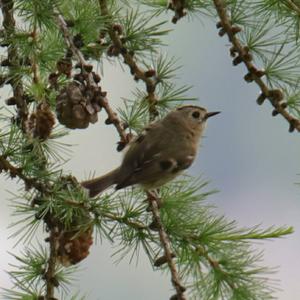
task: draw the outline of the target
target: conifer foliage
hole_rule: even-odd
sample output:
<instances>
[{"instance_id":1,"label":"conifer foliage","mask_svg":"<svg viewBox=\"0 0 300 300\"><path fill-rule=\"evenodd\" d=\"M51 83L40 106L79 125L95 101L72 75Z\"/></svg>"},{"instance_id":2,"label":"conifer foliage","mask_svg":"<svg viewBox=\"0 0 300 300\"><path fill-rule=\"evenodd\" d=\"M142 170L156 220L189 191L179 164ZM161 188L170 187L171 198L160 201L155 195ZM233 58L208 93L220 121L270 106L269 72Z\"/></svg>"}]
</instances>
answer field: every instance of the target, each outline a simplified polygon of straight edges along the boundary
<instances>
[{"instance_id":1,"label":"conifer foliage","mask_svg":"<svg viewBox=\"0 0 300 300\"><path fill-rule=\"evenodd\" d=\"M252 247L251 241L275 238L292 233L292 227L250 228L239 228L236 223L216 214L206 201L214 192L209 190L205 181L184 176L156 191L146 192L137 187L114 193L105 193L91 200L72 174L65 174L62 168L66 151L61 139L78 128L84 129L99 121L115 127L117 151L121 151L147 123L161 117L173 107L192 99L186 96L189 86L172 82L178 70L175 58L161 54L164 36L169 35L168 23L172 22L180 27L180 19L190 17L209 18L217 25L220 37L228 37L231 47L229 53L235 66L243 63L247 69L244 79L258 87L257 103L261 105L267 101L272 105L272 116L280 116L286 120L290 131L300 131L300 94L298 90L300 1L259 0L255 1L229 0L151 0L147 1L81 0L1 0L2 24L0 35L1 49L0 88L9 91L9 97L1 103L0 136L0 171L5 178L15 180L19 192L14 195L13 206L16 220L12 219L16 242L25 246L21 254L13 254L16 260L15 269L9 272L15 288L4 288L2 294L7 299L49 300L60 299L80 299L78 295L70 296L66 291L77 265L89 255L94 240L97 236L115 243L120 260L125 256L138 257L138 251L144 251L149 259L149 267L169 272L173 289L170 300L202 299L259 300L273 299L274 287L267 278L269 269L261 266L263 255ZM142 83L116 112L111 106L109 91L105 90L95 66L105 61L120 62L110 67L122 67L134 80ZM45 240L32 247L38 227L44 230Z\"/></svg>"}]
</instances>

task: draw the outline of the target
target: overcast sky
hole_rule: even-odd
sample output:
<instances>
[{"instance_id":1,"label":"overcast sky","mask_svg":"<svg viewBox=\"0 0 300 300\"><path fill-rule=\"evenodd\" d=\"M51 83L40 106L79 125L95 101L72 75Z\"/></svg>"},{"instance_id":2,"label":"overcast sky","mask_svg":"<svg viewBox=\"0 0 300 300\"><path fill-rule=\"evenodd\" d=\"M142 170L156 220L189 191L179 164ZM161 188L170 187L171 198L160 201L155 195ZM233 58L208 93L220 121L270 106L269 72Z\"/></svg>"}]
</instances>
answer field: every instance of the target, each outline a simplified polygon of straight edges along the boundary
<instances>
[{"instance_id":1,"label":"overcast sky","mask_svg":"<svg viewBox=\"0 0 300 300\"><path fill-rule=\"evenodd\" d=\"M247 84L242 80L246 70L241 66L233 68L228 52L228 43L226 38L220 39L213 23L207 20L188 22L186 17L175 26L170 23L170 27L174 29L167 40L170 44L168 49L169 54L180 58L179 62L183 67L180 72L178 82L194 86L188 94L199 98L198 104L206 107L212 111L219 110L223 113L209 121L200 153L189 173L196 175L203 174L206 179L210 180L210 188L217 188L220 192L207 199L216 206L219 213L237 221L242 226L250 226L260 223L265 227L272 225L293 225L296 233L283 239L267 242L258 246L265 249L265 266L278 266L279 270L275 277L280 280L279 286L282 290L278 292L278 300L300 300L299 270L300 230L300 213L299 188L295 183L300 182L298 174L300 173L299 158L300 141L298 133L289 134L287 123L280 117L273 118L271 114L272 108L267 104L258 107L255 102L259 91L254 84ZM74 289L79 288L90 300L111 299L141 300L168 299L172 293L169 277L153 271L147 259L142 257L138 266L130 265L125 261L116 266L110 256L113 252L112 245L105 243L94 246L90 255L81 265L83 271L78 274L78 281ZM120 153L114 152L117 135L114 127L103 125L106 115L101 112L100 121L86 130L72 131L65 141L74 144L72 158L66 166L78 179L84 179L92 170L99 175L117 166L120 160ZM6 239L10 231L6 227L10 222L8 203L9 194L6 190L15 190L17 185L13 182L4 180L2 175L0 179L1 216L0 221L0 286L9 286L9 281L5 271L12 260L6 252L12 250L13 240ZM115 107L121 103L120 97L127 97L135 86L129 72L123 73L119 68L118 63L114 66L105 64L103 88L108 91L108 97Z\"/></svg>"}]
</instances>

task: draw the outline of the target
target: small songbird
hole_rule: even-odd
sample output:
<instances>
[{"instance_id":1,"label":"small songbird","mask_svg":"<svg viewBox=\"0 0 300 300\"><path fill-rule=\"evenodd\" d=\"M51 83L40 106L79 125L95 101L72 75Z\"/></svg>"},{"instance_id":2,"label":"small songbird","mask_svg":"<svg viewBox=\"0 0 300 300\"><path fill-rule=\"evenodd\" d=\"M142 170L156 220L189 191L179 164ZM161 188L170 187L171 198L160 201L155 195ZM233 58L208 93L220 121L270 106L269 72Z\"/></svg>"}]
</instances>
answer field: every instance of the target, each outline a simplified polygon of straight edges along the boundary
<instances>
[{"instance_id":1,"label":"small songbird","mask_svg":"<svg viewBox=\"0 0 300 300\"><path fill-rule=\"evenodd\" d=\"M187 106L182 106L168 113L164 118L145 127L141 134L132 140L128 146L122 162L119 167L104 175L81 183L83 187L89 190L90 197L94 197L112 185L116 185L116 189L124 188L132 185L139 184L146 190L154 189L164 184L178 176L184 170L191 166L195 158L200 140L208 118L220 112L208 112L203 107L189 105Z\"/></svg>"}]
</instances>

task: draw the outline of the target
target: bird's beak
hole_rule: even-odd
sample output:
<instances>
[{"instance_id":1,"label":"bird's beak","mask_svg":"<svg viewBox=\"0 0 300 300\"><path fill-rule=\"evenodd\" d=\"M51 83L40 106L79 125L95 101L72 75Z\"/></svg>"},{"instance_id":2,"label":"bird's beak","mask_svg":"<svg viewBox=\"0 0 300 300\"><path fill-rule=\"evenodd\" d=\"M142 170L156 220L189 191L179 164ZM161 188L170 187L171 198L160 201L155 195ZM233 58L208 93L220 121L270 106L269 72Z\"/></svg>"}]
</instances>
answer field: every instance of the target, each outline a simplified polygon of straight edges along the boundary
<instances>
[{"instance_id":1,"label":"bird's beak","mask_svg":"<svg viewBox=\"0 0 300 300\"><path fill-rule=\"evenodd\" d=\"M217 111L219 112L210 112L206 113L205 118L206 119L210 118L211 117L220 113L222 112Z\"/></svg>"}]
</instances>

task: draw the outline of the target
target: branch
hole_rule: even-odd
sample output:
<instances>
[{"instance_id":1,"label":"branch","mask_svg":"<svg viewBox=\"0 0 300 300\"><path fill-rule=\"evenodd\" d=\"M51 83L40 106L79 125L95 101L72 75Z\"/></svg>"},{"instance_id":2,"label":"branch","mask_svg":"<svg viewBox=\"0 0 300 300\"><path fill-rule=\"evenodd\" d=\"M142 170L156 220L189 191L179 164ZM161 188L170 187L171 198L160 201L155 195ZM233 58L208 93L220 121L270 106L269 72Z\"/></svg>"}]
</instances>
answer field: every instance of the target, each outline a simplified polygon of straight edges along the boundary
<instances>
[{"instance_id":1,"label":"branch","mask_svg":"<svg viewBox=\"0 0 300 300\"><path fill-rule=\"evenodd\" d=\"M286 4L289 8L293 10L300 16L300 8L298 4L297 6L296 2L295 4L293 0L286 0Z\"/></svg>"},{"instance_id":2,"label":"branch","mask_svg":"<svg viewBox=\"0 0 300 300\"><path fill-rule=\"evenodd\" d=\"M139 67L134 58L133 54L128 51L122 42L117 31L112 24L108 24L108 33L113 43L113 45L124 58L124 63L128 65L132 74L136 80L141 80L145 83L147 92L148 93L147 100L149 104L149 108L150 120L154 120L157 114L155 106L157 102L157 98L155 94L155 91L158 80L152 78L152 72L146 71ZM186 289L181 283L174 261L169 239L163 227L160 216L158 206L159 200L156 195L148 192L148 198L153 215L155 224L157 224L161 243L164 250L165 257L167 261L170 272L171 270L172 283L176 291L176 295L174 295L174 299L182 300L186 300L184 293ZM101 11L101 15L105 17L109 17L109 13L106 0L99 0L99 3Z\"/></svg>"},{"instance_id":3,"label":"branch","mask_svg":"<svg viewBox=\"0 0 300 300\"><path fill-rule=\"evenodd\" d=\"M38 84L40 80L39 75L39 68L38 63L36 59L36 54L34 53L32 61L32 65L31 69L33 74L33 83ZM37 38L38 33L37 30L37 25L34 21L33 30L31 34L32 38L34 44L36 44L38 39Z\"/></svg>"},{"instance_id":4,"label":"branch","mask_svg":"<svg viewBox=\"0 0 300 300\"><path fill-rule=\"evenodd\" d=\"M172 23L176 24L179 19L183 18L186 14L186 0L172 0L170 1L169 2L168 9L173 10L175 14L174 15L172 19Z\"/></svg>"},{"instance_id":5,"label":"branch","mask_svg":"<svg viewBox=\"0 0 300 300\"><path fill-rule=\"evenodd\" d=\"M155 106L158 100L155 94L155 90L158 83L158 80L154 77L155 71L151 70L146 71L141 68L137 63L134 58L134 54L127 50L124 44L120 38L117 30L114 29L118 26L112 24L108 24L108 33L112 41L115 48L118 49L117 53L121 53L124 59L124 63L128 65L130 69L131 74L133 75L135 80L141 80L145 83L147 92L148 93L147 100L149 104L149 108L150 114L156 116L157 112ZM108 17L109 13L106 0L99 0L99 3L101 11L101 16Z\"/></svg>"},{"instance_id":6,"label":"branch","mask_svg":"<svg viewBox=\"0 0 300 300\"><path fill-rule=\"evenodd\" d=\"M88 82L90 86L97 87L97 85L94 80L91 72L87 72L84 67L90 65L86 61L82 53L76 46L73 41L73 39L68 29L66 22L61 14L57 11L55 11L57 23L63 34L66 44L68 45L72 52L77 58L81 66L82 66L83 72L86 72ZM117 114L111 107L106 97L101 96L101 105L105 110L111 123L114 125L120 137L121 141L125 146L129 141L129 136L125 132L124 126L119 118Z\"/></svg>"},{"instance_id":7,"label":"branch","mask_svg":"<svg viewBox=\"0 0 300 300\"><path fill-rule=\"evenodd\" d=\"M56 286L57 288L58 284L58 283L55 277L55 270L57 257L56 244L56 236L55 229L52 229L50 233L49 241L50 245L50 255L47 264L47 269L44 275L44 279L46 282L46 300L50 300L54 299L54 291Z\"/></svg>"},{"instance_id":8,"label":"branch","mask_svg":"<svg viewBox=\"0 0 300 300\"><path fill-rule=\"evenodd\" d=\"M116 221L119 223L123 224L128 225L128 226L138 230L148 230L149 226L146 225L139 221L132 221L119 215L113 213L101 212L101 216L108 219L112 221ZM95 210L95 207L90 208L85 205L87 204L80 202L76 202L68 199L64 202L72 206L79 207L83 209L96 215L98 215L99 214L97 210Z\"/></svg>"},{"instance_id":9,"label":"branch","mask_svg":"<svg viewBox=\"0 0 300 300\"><path fill-rule=\"evenodd\" d=\"M25 189L29 189L33 187L37 190L43 193L47 192L49 190L49 186L43 184L39 182L40 181L36 178L27 177L27 176L23 174L22 168L18 168L13 165L7 160L5 156L1 155L0 156L0 173L2 170L9 173L11 178L13 178L17 177L24 181L25 185Z\"/></svg>"},{"instance_id":10,"label":"branch","mask_svg":"<svg viewBox=\"0 0 300 300\"><path fill-rule=\"evenodd\" d=\"M55 238L55 233L53 228L50 234L50 240L49 238L50 246L50 256L48 260L48 264L47 269L44 275L44 279L46 282L46 300L54 299L54 289L57 285L57 281L55 279L56 252L55 243L56 243ZM37 178L30 178L26 176L22 173L22 168L17 168L10 163L4 156L0 156L0 172L3 170L9 173L12 178L17 177L24 181L26 189L33 187L42 193L44 193L49 190L49 187L40 183Z\"/></svg>"},{"instance_id":11,"label":"branch","mask_svg":"<svg viewBox=\"0 0 300 300\"><path fill-rule=\"evenodd\" d=\"M232 64L236 65L243 62L247 68L249 73L243 78L248 82L254 81L258 85L262 92L257 101L258 104L262 104L266 98L271 104L274 108L273 112L273 116L280 114L286 119L290 126L289 129L290 133L296 129L300 133L300 120L292 116L286 109L287 106L285 102L282 102L283 98L283 94L281 90L272 90L268 88L268 87L261 78L265 74L256 68L252 61L252 56L249 52L248 48L244 46L236 36L236 34L242 29L232 25L230 18L227 12L225 2L222 0L214 0L215 7L221 21L217 25L218 28L221 28L219 34L221 37L226 33L228 37L233 46L231 50L231 54L235 56L237 54Z\"/></svg>"},{"instance_id":12,"label":"branch","mask_svg":"<svg viewBox=\"0 0 300 300\"><path fill-rule=\"evenodd\" d=\"M11 164L5 157L0 155L0 174L2 170L3 171L8 172L11 178L19 177L25 184L27 190L33 187L40 192L44 194L50 191L51 187L46 185L39 182L37 178L32 178L27 176L22 173L22 168L18 168ZM140 222L136 221L132 221L125 218L112 213L100 213L104 218L124 224L133 228L141 230L143 229L148 230L148 226ZM76 206L94 213L96 212L92 209L87 209L85 204L73 201L66 199L66 203L70 205Z\"/></svg>"},{"instance_id":13,"label":"branch","mask_svg":"<svg viewBox=\"0 0 300 300\"><path fill-rule=\"evenodd\" d=\"M164 256L165 258L171 273L172 283L176 291L176 295L174 295L171 299L183 300L187 299L184 294L186 289L182 284L175 264L173 260L174 256L172 252L170 240L163 226L160 215L158 206L159 200L156 194L147 191L147 194L151 210L153 214L155 224L159 233L160 240L164 251Z\"/></svg>"},{"instance_id":14,"label":"branch","mask_svg":"<svg viewBox=\"0 0 300 300\"><path fill-rule=\"evenodd\" d=\"M211 258L208 254L209 253L203 253L202 256L204 256L207 260L212 268L213 269L216 271L220 272L223 276L224 281L225 281L232 290L236 290L238 288L232 279L232 278L228 273L221 268L219 262Z\"/></svg>"},{"instance_id":15,"label":"branch","mask_svg":"<svg viewBox=\"0 0 300 300\"><path fill-rule=\"evenodd\" d=\"M155 94L155 90L158 83L158 80L153 77L154 70L145 71L140 67L138 65L134 58L134 55L127 50L120 38L117 30L115 30L114 25L108 23L108 33L113 43L113 46L118 49L117 53L121 53L124 59L124 63L128 65L132 75L134 75L135 80L141 80L145 83L147 92L148 93L147 100L149 104L149 108L150 120L154 120L157 114L155 106L158 100ZM170 299L186 300L184 293L186 289L181 283L176 266L173 260L174 256L172 252L169 238L164 229L162 224L158 207L159 200L155 194L148 192L148 198L154 219L154 221L158 228L160 240L164 251L164 255L171 273L172 283L177 293ZM99 0L100 7L102 16L108 17L109 13L106 0Z\"/></svg>"},{"instance_id":16,"label":"branch","mask_svg":"<svg viewBox=\"0 0 300 300\"><path fill-rule=\"evenodd\" d=\"M20 121L21 127L24 132L26 132L26 123L28 112L27 104L24 97L24 92L20 76L16 76L12 74L10 74L12 77L9 82L11 84L15 101L18 111L18 116L17 120ZM0 3L3 16L3 21L2 23L6 33L7 38L14 37L15 31L15 21L13 13L13 8L14 2L11 0L7 0L5 1L1 1ZM7 57L11 71L19 67L19 59L17 51L15 45L9 44L7 52Z\"/></svg>"},{"instance_id":17,"label":"branch","mask_svg":"<svg viewBox=\"0 0 300 300\"><path fill-rule=\"evenodd\" d=\"M121 216L115 215L111 213L103 213L102 216L109 219L113 221L117 221L119 223L124 224L132 228L139 230L149 230L149 226L145 225L142 223L138 221L132 221L125 218Z\"/></svg>"}]
</instances>

